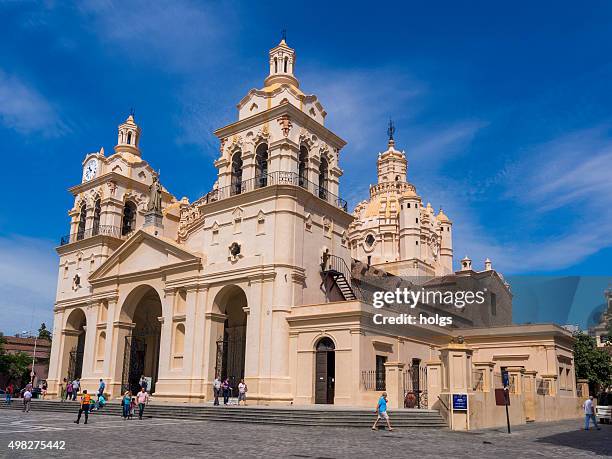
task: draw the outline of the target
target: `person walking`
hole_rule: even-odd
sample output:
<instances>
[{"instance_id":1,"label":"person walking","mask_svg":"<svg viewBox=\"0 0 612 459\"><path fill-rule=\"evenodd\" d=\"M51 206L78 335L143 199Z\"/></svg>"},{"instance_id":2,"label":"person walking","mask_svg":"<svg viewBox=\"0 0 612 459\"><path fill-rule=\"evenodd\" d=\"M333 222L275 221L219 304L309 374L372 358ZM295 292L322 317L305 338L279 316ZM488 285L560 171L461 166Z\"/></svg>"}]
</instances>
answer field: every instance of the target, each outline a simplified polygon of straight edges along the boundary
<instances>
[{"instance_id":1,"label":"person walking","mask_svg":"<svg viewBox=\"0 0 612 459\"><path fill-rule=\"evenodd\" d=\"M139 385L140 387L145 389L146 392L148 390L148 386L147 381L144 375L141 375L140 382L139 380Z\"/></svg>"},{"instance_id":2,"label":"person walking","mask_svg":"<svg viewBox=\"0 0 612 459\"><path fill-rule=\"evenodd\" d=\"M585 415L585 431L588 431L589 429L590 420L592 419L593 423L597 430L601 430L597 423L597 419L595 413L595 407L593 403L593 396L589 396L589 398L584 402L583 407Z\"/></svg>"},{"instance_id":3,"label":"person walking","mask_svg":"<svg viewBox=\"0 0 612 459\"><path fill-rule=\"evenodd\" d=\"M7 406L9 406L11 404L12 398L14 392L14 388L11 382L5 389L5 401Z\"/></svg>"},{"instance_id":4,"label":"person walking","mask_svg":"<svg viewBox=\"0 0 612 459\"><path fill-rule=\"evenodd\" d=\"M68 381L69 382L66 382L66 400L70 401L71 400L72 400L73 387L72 382ZM65 379L64 377L64 381L66 381L66 377Z\"/></svg>"},{"instance_id":5,"label":"person walking","mask_svg":"<svg viewBox=\"0 0 612 459\"><path fill-rule=\"evenodd\" d=\"M222 383L220 377L217 375L214 380L213 383L214 403L215 407L219 405L219 397L221 389Z\"/></svg>"},{"instance_id":6,"label":"person walking","mask_svg":"<svg viewBox=\"0 0 612 459\"><path fill-rule=\"evenodd\" d=\"M122 415L125 421L128 417L130 408L131 399L131 395L130 391L126 391L122 399Z\"/></svg>"},{"instance_id":7,"label":"person walking","mask_svg":"<svg viewBox=\"0 0 612 459\"><path fill-rule=\"evenodd\" d=\"M135 397L131 397L129 408L129 412L128 417L130 420L132 419L135 412L136 406L137 406L136 403Z\"/></svg>"},{"instance_id":8,"label":"person walking","mask_svg":"<svg viewBox=\"0 0 612 459\"><path fill-rule=\"evenodd\" d=\"M139 412L138 416L139 420L142 420L145 407L149 400L149 394L145 391L144 387L141 387L141 391L136 396Z\"/></svg>"},{"instance_id":9,"label":"person walking","mask_svg":"<svg viewBox=\"0 0 612 459\"><path fill-rule=\"evenodd\" d=\"M42 389L41 393L42 395L42 399L45 400L47 393L48 389L48 385L46 381L45 380L42 384Z\"/></svg>"},{"instance_id":10,"label":"person walking","mask_svg":"<svg viewBox=\"0 0 612 459\"><path fill-rule=\"evenodd\" d=\"M91 405L91 396L87 392L87 390L83 390L77 419L73 422L77 424L81 423L80 422L81 416L83 413L85 417L84 424L88 424L88 417Z\"/></svg>"},{"instance_id":11,"label":"person walking","mask_svg":"<svg viewBox=\"0 0 612 459\"><path fill-rule=\"evenodd\" d=\"M103 396L105 388L105 383L103 379L101 378L100 377L99 383L98 394L98 398L101 396Z\"/></svg>"},{"instance_id":12,"label":"person walking","mask_svg":"<svg viewBox=\"0 0 612 459\"><path fill-rule=\"evenodd\" d=\"M388 402L387 397L387 393L384 391L378 401L376 409L377 418L373 426L372 425L372 430L378 430L377 425L380 419L384 419L386 421L389 431L395 430L391 427L389 417L387 411L387 404Z\"/></svg>"},{"instance_id":13,"label":"person walking","mask_svg":"<svg viewBox=\"0 0 612 459\"><path fill-rule=\"evenodd\" d=\"M230 388L229 379L226 378L223 382L222 385L223 397L224 401L224 405L227 405L229 401L230 393Z\"/></svg>"},{"instance_id":14,"label":"person walking","mask_svg":"<svg viewBox=\"0 0 612 459\"><path fill-rule=\"evenodd\" d=\"M30 410L32 397L32 393L31 390L26 389L23 393L23 412L24 412L28 413Z\"/></svg>"},{"instance_id":15,"label":"person walking","mask_svg":"<svg viewBox=\"0 0 612 459\"><path fill-rule=\"evenodd\" d=\"M248 390L247 386L244 381L242 378L238 386L238 405L240 405L240 402L243 401L245 407L246 405L246 394Z\"/></svg>"},{"instance_id":16,"label":"person walking","mask_svg":"<svg viewBox=\"0 0 612 459\"><path fill-rule=\"evenodd\" d=\"M78 393L80 389L80 382L79 378L77 378L72 382L73 390L72 399L74 402L77 398Z\"/></svg>"}]
</instances>

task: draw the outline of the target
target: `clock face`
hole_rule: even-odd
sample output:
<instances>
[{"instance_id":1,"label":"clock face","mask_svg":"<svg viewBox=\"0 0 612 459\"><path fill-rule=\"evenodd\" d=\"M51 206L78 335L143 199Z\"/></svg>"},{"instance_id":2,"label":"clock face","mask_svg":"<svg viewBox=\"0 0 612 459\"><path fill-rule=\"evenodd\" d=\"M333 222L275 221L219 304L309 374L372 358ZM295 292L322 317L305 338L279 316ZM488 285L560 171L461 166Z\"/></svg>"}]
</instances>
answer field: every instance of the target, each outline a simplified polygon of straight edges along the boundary
<instances>
[{"instance_id":1,"label":"clock face","mask_svg":"<svg viewBox=\"0 0 612 459\"><path fill-rule=\"evenodd\" d=\"M86 164L84 172L84 177L85 181L89 181L93 178L95 177L97 170L98 165L98 161L95 159L90 159Z\"/></svg>"}]
</instances>

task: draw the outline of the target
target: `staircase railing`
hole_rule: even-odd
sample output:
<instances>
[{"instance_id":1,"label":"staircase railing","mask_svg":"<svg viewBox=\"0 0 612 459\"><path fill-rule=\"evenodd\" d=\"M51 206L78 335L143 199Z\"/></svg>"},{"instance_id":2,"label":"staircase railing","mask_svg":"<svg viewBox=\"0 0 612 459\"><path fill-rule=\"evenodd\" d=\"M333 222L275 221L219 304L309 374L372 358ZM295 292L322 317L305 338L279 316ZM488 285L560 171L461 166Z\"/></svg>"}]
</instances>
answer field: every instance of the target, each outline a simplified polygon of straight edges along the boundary
<instances>
[{"instance_id":1,"label":"staircase railing","mask_svg":"<svg viewBox=\"0 0 612 459\"><path fill-rule=\"evenodd\" d=\"M325 255L322 270L324 272L329 272L333 271L342 274L350 286L355 296L358 300L363 301L364 297L363 293L360 288L351 275L351 271L343 258L335 255Z\"/></svg>"}]
</instances>

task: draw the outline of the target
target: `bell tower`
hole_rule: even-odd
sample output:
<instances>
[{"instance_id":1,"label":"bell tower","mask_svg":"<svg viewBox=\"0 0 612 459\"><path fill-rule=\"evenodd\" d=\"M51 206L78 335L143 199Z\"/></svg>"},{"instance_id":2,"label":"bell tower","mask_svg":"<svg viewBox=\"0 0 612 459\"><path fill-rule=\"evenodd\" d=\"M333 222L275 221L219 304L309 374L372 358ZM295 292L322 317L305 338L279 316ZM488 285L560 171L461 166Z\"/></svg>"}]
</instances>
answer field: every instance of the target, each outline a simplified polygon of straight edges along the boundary
<instances>
[{"instance_id":1,"label":"bell tower","mask_svg":"<svg viewBox=\"0 0 612 459\"><path fill-rule=\"evenodd\" d=\"M287 83L299 88L299 83L294 74L296 55L294 50L288 46L283 35L281 42L275 47L270 50L269 55L269 60L270 68L269 75L265 80L265 86L268 87L277 84Z\"/></svg>"},{"instance_id":2,"label":"bell tower","mask_svg":"<svg viewBox=\"0 0 612 459\"><path fill-rule=\"evenodd\" d=\"M139 143L141 131L140 127L135 122L133 109L126 121L118 126L118 139L117 144L114 148L116 153L125 152L131 153L140 157L141 153L139 147Z\"/></svg>"}]
</instances>

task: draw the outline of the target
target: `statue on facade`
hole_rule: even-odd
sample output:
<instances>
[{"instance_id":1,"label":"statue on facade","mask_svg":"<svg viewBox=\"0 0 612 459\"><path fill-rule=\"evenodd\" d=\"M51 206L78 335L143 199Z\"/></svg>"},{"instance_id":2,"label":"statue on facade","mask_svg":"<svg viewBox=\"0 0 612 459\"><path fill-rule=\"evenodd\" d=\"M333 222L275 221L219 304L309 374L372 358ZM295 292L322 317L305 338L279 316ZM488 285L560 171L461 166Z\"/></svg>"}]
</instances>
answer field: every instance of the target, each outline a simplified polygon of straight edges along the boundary
<instances>
[{"instance_id":1,"label":"statue on facade","mask_svg":"<svg viewBox=\"0 0 612 459\"><path fill-rule=\"evenodd\" d=\"M162 207L162 187L158 180L157 176L153 176L153 183L149 187L149 201L147 207L147 211L152 211L157 213L161 213Z\"/></svg>"}]
</instances>

